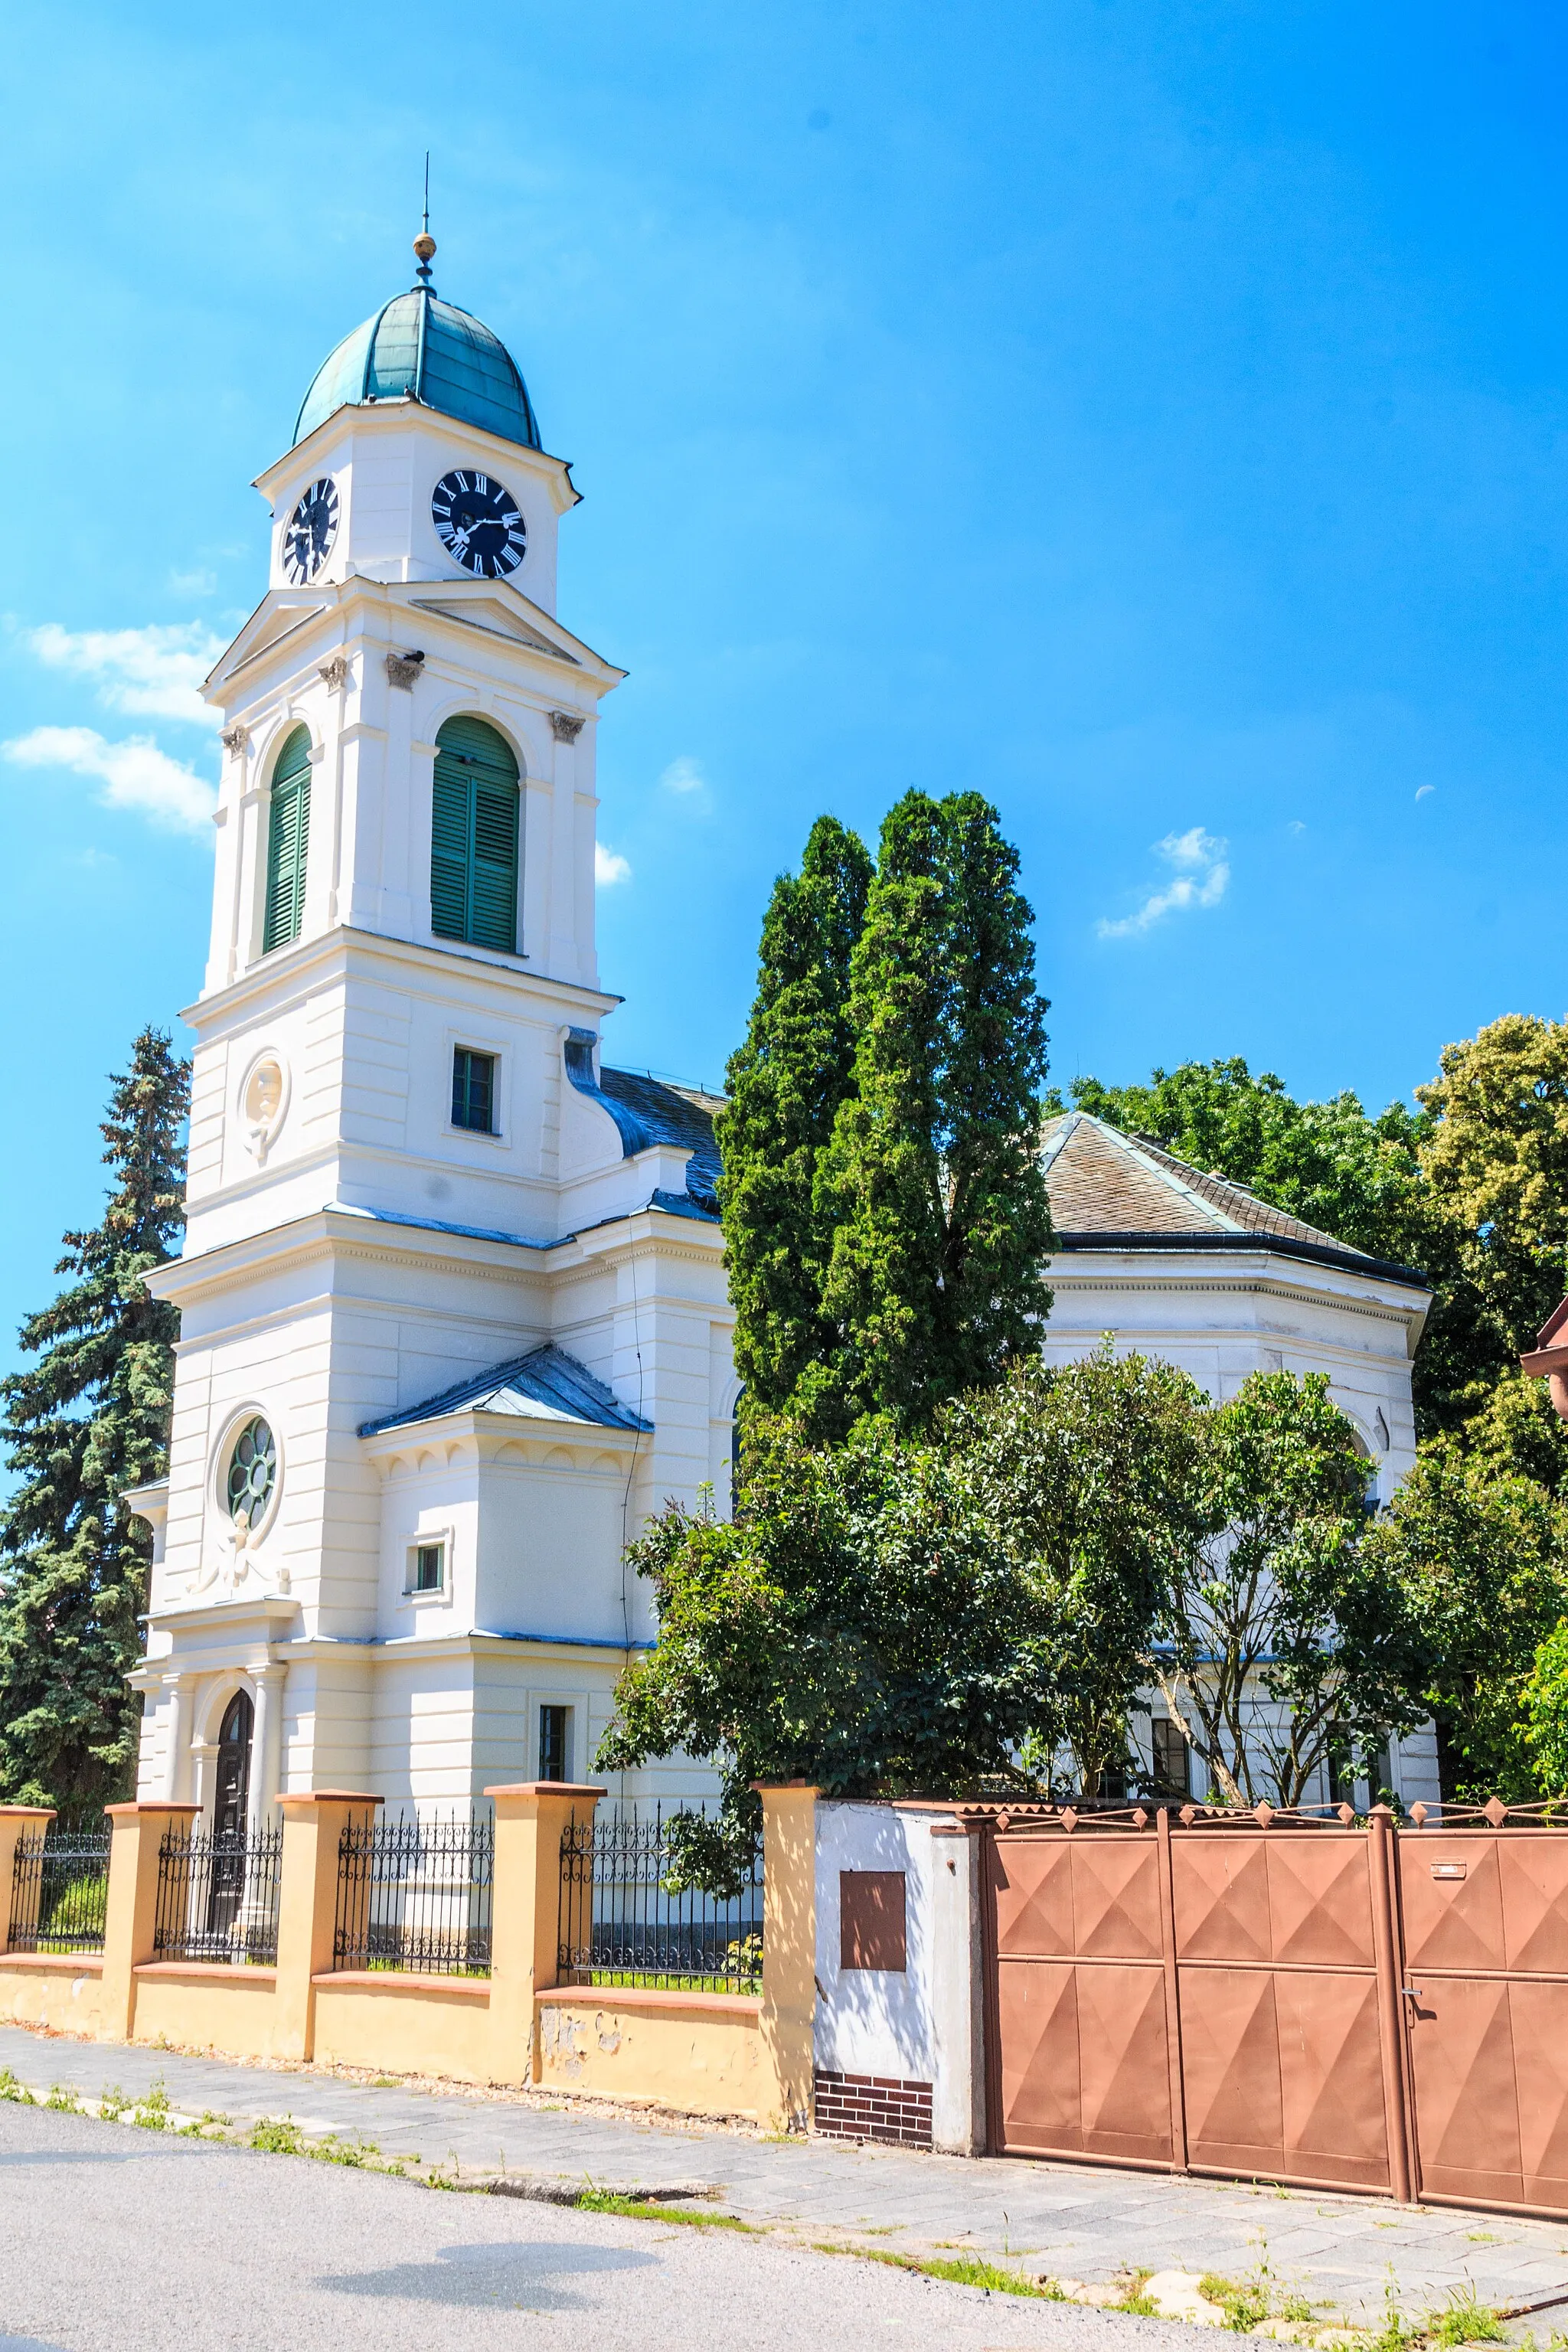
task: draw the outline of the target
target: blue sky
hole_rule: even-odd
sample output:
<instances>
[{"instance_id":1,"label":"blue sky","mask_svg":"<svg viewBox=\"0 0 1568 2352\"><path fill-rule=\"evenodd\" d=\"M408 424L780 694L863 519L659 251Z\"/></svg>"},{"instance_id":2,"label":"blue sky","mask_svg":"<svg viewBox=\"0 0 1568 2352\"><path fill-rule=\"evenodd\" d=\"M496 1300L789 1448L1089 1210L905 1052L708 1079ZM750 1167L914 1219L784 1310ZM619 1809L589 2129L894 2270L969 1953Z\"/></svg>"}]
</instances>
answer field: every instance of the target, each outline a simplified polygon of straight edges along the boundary
<instances>
[{"instance_id":1,"label":"blue sky","mask_svg":"<svg viewBox=\"0 0 1568 2352\"><path fill-rule=\"evenodd\" d=\"M1022 852L1061 1081L1237 1051L1311 1094L1352 1086L1376 1106L1430 1075L1443 1043L1510 1009L1564 1013L1566 278L1568 15L1543 1L1008 0L994 5L499 5L131 9L11 0L0 128L7 257L1 741L0 845L5 884L0 1351L21 1313L48 1297L61 1227L96 1215L104 1079L143 1020L172 1021L198 987L207 928L214 740L186 681L260 593L267 514L249 480L286 446L301 391L331 343L407 279L425 147L430 146L438 287L504 335L586 500L563 528L562 617L629 673L601 728L602 836L629 871L600 893L603 974L628 1001L609 1032L615 1058L715 1083L744 1016L765 893L825 807L869 831L909 784L986 791Z\"/></svg>"}]
</instances>

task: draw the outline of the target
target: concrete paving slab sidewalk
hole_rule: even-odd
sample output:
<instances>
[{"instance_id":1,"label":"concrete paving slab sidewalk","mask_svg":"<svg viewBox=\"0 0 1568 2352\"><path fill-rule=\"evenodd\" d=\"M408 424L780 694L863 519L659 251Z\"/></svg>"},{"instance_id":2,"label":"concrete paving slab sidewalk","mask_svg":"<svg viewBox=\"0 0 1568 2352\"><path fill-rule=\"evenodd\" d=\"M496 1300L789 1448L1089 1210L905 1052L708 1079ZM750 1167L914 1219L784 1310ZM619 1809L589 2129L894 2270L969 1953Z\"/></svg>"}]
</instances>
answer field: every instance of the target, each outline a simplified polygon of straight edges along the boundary
<instances>
[{"instance_id":1,"label":"concrete paving slab sidewalk","mask_svg":"<svg viewBox=\"0 0 1568 2352\"><path fill-rule=\"evenodd\" d=\"M1028 2270L1097 2282L1133 2270L1250 2274L1265 2260L1279 2284L1351 2319L1382 2319L1391 2296L1401 2312L1418 2318L1468 2288L1483 2304L1504 2309L1563 2299L1530 2323L1542 2339L1568 2325L1568 2225L1442 2208L1402 2208L1376 2200L1018 2159L973 2160L819 2140L783 2141L694 2121L643 2120L524 2094L362 2082L316 2069L255 2066L157 2049L91 2043L15 2027L0 2028L0 2067L40 2093L57 2084L93 2099L110 2086L138 2098L161 2082L172 2105L188 2114L218 2113L238 2121L289 2116L305 2130L370 2140L384 2151L451 2162L466 2170L510 2169L617 2188L703 2181L746 2221L807 2240L850 2240L915 2253L956 2246L1000 2258L1026 2256Z\"/></svg>"}]
</instances>

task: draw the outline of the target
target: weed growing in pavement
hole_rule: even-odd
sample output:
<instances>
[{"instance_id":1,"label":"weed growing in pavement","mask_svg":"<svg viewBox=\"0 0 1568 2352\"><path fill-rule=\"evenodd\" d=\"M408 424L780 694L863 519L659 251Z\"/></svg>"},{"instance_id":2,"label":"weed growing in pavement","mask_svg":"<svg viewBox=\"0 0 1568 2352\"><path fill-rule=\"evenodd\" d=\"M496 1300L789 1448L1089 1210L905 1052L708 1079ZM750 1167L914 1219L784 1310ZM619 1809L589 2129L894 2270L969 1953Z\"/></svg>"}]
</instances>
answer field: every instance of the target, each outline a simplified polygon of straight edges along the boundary
<instances>
[{"instance_id":1,"label":"weed growing in pavement","mask_svg":"<svg viewBox=\"0 0 1568 2352\"><path fill-rule=\"evenodd\" d=\"M74 2091L58 2084L52 2085L44 2105L48 2111L56 2112L75 2113L78 2108L78 2099Z\"/></svg>"},{"instance_id":2,"label":"weed growing in pavement","mask_svg":"<svg viewBox=\"0 0 1568 2352\"><path fill-rule=\"evenodd\" d=\"M578 2210L613 2214L624 2217L700 2228L721 2229L754 2235L753 2226L732 2215L705 2211L683 2210L657 2200L633 2199L588 2188L574 2200Z\"/></svg>"},{"instance_id":3,"label":"weed growing in pavement","mask_svg":"<svg viewBox=\"0 0 1568 2352\"><path fill-rule=\"evenodd\" d=\"M963 2254L954 2258L920 2261L915 2265L922 2274L982 2290L1049 2300L1040 2284L1018 2272L974 2254Z\"/></svg>"},{"instance_id":4,"label":"weed growing in pavement","mask_svg":"<svg viewBox=\"0 0 1568 2352\"><path fill-rule=\"evenodd\" d=\"M134 2105L117 2084L106 2084L100 2093L99 2112L101 2120L115 2122L121 2120Z\"/></svg>"},{"instance_id":5,"label":"weed growing in pavement","mask_svg":"<svg viewBox=\"0 0 1568 2352\"><path fill-rule=\"evenodd\" d=\"M1422 2331L1406 2321L1399 2311L1397 2304L1397 2284L1391 2265L1386 2275L1384 2294L1384 2319L1381 2328L1370 2336L1365 2352L1405 2352L1419 2340Z\"/></svg>"},{"instance_id":6,"label":"weed growing in pavement","mask_svg":"<svg viewBox=\"0 0 1568 2352\"><path fill-rule=\"evenodd\" d=\"M304 2153L304 2137L299 2126L289 2119L262 2118L253 2126L248 2142L250 2148L262 2152L298 2155Z\"/></svg>"},{"instance_id":7,"label":"weed growing in pavement","mask_svg":"<svg viewBox=\"0 0 1568 2352\"><path fill-rule=\"evenodd\" d=\"M1268 2295L1258 2281L1234 2281L1212 2273L1202 2275L1198 2291L1205 2300L1219 2306L1225 2311L1226 2326L1234 2332L1248 2333L1271 2315Z\"/></svg>"},{"instance_id":8,"label":"weed growing in pavement","mask_svg":"<svg viewBox=\"0 0 1568 2352\"><path fill-rule=\"evenodd\" d=\"M1430 2342L1443 2352L1453 2352L1453 2347L1474 2342L1496 2343L1506 2340L1504 2328L1496 2309L1479 2303L1472 2285L1468 2284L1450 2291L1447 2305L1443 2311L1427 2315L1427 2333Z\"/></svg>"},{"instance_id":9,"label":"weed growing in pavement","mask_svg":"<svg viewBox=\"0 0 1568 2352\"><path fill-rule=\"evenodd\" d=\"M9 2067L0 2070L0 2101L14 2103L30 2103L30 2095Z\"/></svg>"},{"instance_id":10,"label":"weed growing in pavement","mask_svg":"<svg viewBox=\"0 0 1568 2352\"><path fill-rule=\"evenodd\" d=\"M168 2129L170 2103L163 2080L159 2078L149 2092L136 2105L131 2119L140 2128L161 2131Z\"/></svg>"}]
</instances>

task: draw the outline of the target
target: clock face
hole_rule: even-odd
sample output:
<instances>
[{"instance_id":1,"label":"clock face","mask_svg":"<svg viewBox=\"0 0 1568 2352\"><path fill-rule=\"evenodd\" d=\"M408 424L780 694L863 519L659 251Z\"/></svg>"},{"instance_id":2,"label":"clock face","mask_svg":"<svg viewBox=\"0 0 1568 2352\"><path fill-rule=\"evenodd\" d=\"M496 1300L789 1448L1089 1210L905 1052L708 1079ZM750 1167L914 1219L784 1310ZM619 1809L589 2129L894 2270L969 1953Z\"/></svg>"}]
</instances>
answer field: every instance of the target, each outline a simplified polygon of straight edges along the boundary
<instances>
[{"instance_id":1,"label":"clock face","mask_svg":"<svg viewBox=\"0 0 1568 2352\"><path fill-rule=\"evenodd\" d=\"M290 584L306 584L316 577L327 561L336 537L341 504L334 480L322 477L309 487L292 511L283 535L281 553L285 574Z\"/></svg>"},{"instance_id":2,"label":"clock face","mask_svg":"<svg viewBox=\"0 0 1568 2352\"><path fill-rule=\"evenodd\" d=\"M463 468L444 475L432 494L432 517L439 538L455 561L476 576L496 578L510 574L521 562L526 550L526 529L516 501L503 485L482 472Z\"/></svg>"}]
</instances>

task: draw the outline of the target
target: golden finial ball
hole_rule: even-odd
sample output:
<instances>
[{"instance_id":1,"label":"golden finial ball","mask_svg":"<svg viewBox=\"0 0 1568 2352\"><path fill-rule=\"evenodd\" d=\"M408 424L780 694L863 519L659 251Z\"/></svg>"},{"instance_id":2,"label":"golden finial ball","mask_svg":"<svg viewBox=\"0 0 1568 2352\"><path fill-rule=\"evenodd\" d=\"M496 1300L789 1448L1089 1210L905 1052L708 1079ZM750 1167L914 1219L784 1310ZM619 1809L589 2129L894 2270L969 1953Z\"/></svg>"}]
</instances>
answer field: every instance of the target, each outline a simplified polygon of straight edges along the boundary
<instances>
[{"instance_id":1,"label":"golden finial ball","mask_svg":"<svg viewBox=\"0 0 1568 2352\"><path fill-rule=\"evenodd\" d=\"M413 240L413 249L420 264L427 266L437 250L436 241L427 231L423 231Z\"/></svg>"}]
</instances>

